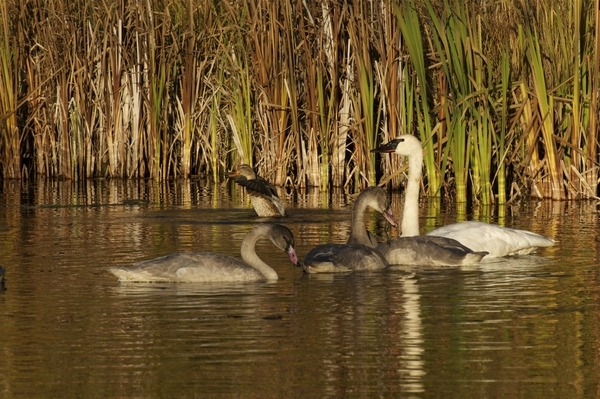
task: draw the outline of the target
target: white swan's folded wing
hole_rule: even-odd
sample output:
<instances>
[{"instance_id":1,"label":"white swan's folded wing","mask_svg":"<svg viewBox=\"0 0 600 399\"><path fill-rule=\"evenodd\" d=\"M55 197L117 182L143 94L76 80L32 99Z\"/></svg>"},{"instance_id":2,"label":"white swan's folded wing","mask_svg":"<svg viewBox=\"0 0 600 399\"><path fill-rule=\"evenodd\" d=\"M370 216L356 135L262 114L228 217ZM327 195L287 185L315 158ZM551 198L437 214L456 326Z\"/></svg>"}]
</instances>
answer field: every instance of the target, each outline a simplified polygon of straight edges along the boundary
<instances>
[{"instance_id":1,"label":"white swan's folded wing","mask_svg":"<svg viewBox=\"0 0 600 399\"><path fill-rule=\"evenodd\" d=\"M488 258L515 255L524 255L534 253L538 248L552 246L556 243L554 240L529 231L514 229L496 225L475 221L469 221L456 223L438 228L428 233L427 236L436 236L452 238L474 251L489 251Z\"/></svg>"}]
</instances>

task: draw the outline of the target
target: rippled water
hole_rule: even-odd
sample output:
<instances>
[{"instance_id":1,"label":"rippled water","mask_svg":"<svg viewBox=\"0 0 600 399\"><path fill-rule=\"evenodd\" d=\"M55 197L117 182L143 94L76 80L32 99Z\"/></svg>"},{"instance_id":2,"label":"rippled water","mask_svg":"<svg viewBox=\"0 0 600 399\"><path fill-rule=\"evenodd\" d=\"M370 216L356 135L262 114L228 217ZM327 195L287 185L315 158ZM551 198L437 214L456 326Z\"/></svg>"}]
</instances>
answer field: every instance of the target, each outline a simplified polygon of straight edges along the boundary
<instances>
[{"instance_id":1,"label":"rippled water","mask_svg":"<svg viewBox=\"0 0 600 399\"><path fill-rule=\"evenodd\" d=\"M123 265L181 250L209 250L235 255L246 232L259 221L237 187L206 187L199 181L173 182L168 184L95 181L81 187L64 182L21 184L4 181L0 195L0 265L7 268L5 289L0 292L0 397L199 397L212 396L271 397L326 397L355 396L479 398L486 397L561 398L592 398L600 396L600 293L598 207L593 203L526 202L507 209L442 209L437 203L424 203L421 212L422 232L458 219L474 218L532 230L557 239L558 245L533 256L492 260L473 268L413 269L398 268L372 273L307 276L291 265L286 255L265 242L257 251L281 276L276 283L212 284L120 284L103 267ZM339 192L327 197L311 194L288 197L290 217L282 220L295 234L299 256L323 241L344 241L348 231L351 200ZM374 213L368 218L369 228L384 237L399 234ZM394 212L400 220L402 196L393 194Z\"/></svg>"}]
</instances>

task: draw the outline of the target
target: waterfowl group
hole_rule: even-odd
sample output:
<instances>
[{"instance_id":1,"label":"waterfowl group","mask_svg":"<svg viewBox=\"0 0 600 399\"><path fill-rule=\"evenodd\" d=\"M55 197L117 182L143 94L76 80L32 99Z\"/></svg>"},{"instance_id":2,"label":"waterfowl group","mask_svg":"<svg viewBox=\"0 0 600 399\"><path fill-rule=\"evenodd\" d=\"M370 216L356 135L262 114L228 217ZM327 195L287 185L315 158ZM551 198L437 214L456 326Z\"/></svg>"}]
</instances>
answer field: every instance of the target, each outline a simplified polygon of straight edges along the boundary
<instances>
[{"instance_id":1,"label":"waterfowl group","mask_svg":"<svg viewBox=\"0 0 600 399\"><path fill-rule=\"evenodd\" d=\"M144 261L129 267L111 267L107 269L124 282L217 282L278 280L276 271L259 258L255 250L256 242L261 239L268 239L278 248L284 251L294 265L301 266L306 273L342 273L355 271L384 269L391 265L424 266L465 266L477 264L485 257L496 257L531 254L539 247L554 246L554 240L528 231L512 229L496 225L473 221L456 223L438 228L424 236L420 235L418 215L420 183L422 178L423 153L420 141L412 135L402 135L372 151L380 153L394 153L408 158L408 174L400 237L382 242L366 229L364 218L367 207L379 212L393 227L397 226L385 191L379 187L369 187L360 193L352 208L352 221L350 233L346 243L329 243L317 246L308 252L303 261L299 261L295 250L293 233L281 224L262 223L255 226L244 238L241 245L241 256L243 260L213 252L182 252ZM243 164L228 176L246 189L257 215L261 217L285 216L285 209L273 186L259 176L250 166ZM0 282L4 270L0 267Z\"/></svg>"},{"instance_id":2,"label":"waterfowl group","mask_svg":"<svg viewBox=\"0 0 600 399\"><path fill-rule=\"evenodd\" d=\"M394 153L407 156L409 160L409 168L402 227L402 236L393 242L384 243L378 247L390 263L411 263L417 265L437 264L462 265L477 263L484 255L488 257L498 257L531 254L541 247L553 246L555 241L532 232L508 228L497 225L474 221L461 222L441 227L418 239L406 237L419 236L418 207L419 183L422 177L423 154L420 141L412 135L402 135L373 151L385 153ZM434 245L442 245L451 252L441 251L435 255L427 254L425 250L416 248L423 248L423 242L430 242ZM415 248L406 248L411 246L410 240L415 240ZM464 252L464 256L459 255Z\"/></svg>"},{"instance_id":3,"label":"waterfowl group","mask_svg":"<svg viewBox=\"0 0 600 399\"><path fill-rule=\"evenodd\" d=\"M420 182L422 178L423 154L420 141L412 135L403 135L372 151L383 153L393 153L408 157L408 177L403 214L401 237L379 244L377 248L390 264L398 265L423 266L466 266L478 263L489 252L483 251L474 251L454 239L443 237L437 237L419 236L419 230L418 211Z\"/></svg>"}]
</instances>

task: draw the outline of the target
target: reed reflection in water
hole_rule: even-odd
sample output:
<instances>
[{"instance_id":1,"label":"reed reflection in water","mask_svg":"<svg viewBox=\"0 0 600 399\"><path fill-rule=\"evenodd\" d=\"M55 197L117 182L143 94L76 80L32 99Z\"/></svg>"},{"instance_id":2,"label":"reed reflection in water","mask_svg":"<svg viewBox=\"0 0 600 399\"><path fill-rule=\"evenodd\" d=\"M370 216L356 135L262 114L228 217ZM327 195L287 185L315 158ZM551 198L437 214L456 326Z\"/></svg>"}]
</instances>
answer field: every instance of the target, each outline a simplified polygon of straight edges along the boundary
<instances>
[{"instance_id":1,"label":"reed reflection in water","mask_svg":"<svg viewBox=\"0 0 600 399\"><path fill-rule=\"evenodd\" d=\"M434 202L424 203L421 216L424 231L463 218L477 218L534 231L557 239L557 246L530 257L498 259L467 269L391 269L380 272L340 275L304 276L285 256L264 243L256 250L281 276L276 283L224 284L120 284L102 268L111 265L123 265L181 250L211 250L237 256L242 238L257 221L247 199L232 187L208 187L200 180L165 184L97 181L78 187L66 182L41 182L27 186L5 181L0 196L0 264L7 268L5 292L0 290L0 397L176 397L234 395L253 397L290 397L385 396L478 398L483 397L596 397L599 391L600 328L597 207L592 203L527 203L501 210L446 210ZM299 257L319 243L344 240L350 227L351 199L339 192L329 196L288 194L290 218L280 220L295 233ZM366 219L370 229L382 238L399 234L374 212ZM402 197L393 195L394 214L401 215Z\"/></svg>"}]
</instances>

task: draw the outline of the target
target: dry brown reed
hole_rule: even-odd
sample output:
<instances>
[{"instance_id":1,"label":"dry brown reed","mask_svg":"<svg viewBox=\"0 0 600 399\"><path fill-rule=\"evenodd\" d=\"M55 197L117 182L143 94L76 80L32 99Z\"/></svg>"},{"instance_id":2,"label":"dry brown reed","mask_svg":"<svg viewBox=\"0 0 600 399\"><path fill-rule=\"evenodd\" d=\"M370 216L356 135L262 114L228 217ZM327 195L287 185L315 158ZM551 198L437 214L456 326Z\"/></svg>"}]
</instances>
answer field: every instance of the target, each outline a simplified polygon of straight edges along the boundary
<instances>
[{"instance_id":1,"label":"dry brown reed","mask_svg":"<svg viewBox=\"0 0 600 399\"><path fill-rule=\"evenodd\" d=\"M382 178L398 188L404 180L397 174L388 179L402 164L396 157L376 157L369 151L378 144L405 132L422 138L426 159L424 190L431 196L445 195L458 201L507 202L525 194L554 199L598 197L598 116L600 32L599 0L549 1L510 0L495 2L440 0L390 2L386 0L324 0L319 2L254 0L234 1L190 0L175 2L105 0L8 0L0 4L0 173L3 178L59 177L77 180L98 177L163 179L206 175L217 181L224 179L227 171L242 161L257 166L261 174L279 186L360 189Z\"/></svg>"}]
</instances>

